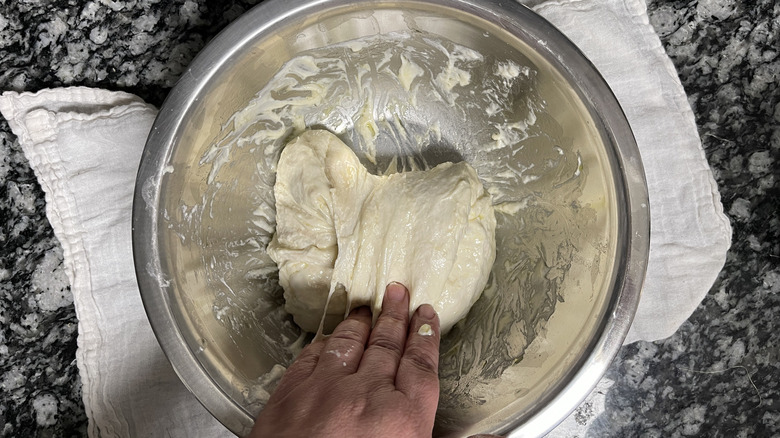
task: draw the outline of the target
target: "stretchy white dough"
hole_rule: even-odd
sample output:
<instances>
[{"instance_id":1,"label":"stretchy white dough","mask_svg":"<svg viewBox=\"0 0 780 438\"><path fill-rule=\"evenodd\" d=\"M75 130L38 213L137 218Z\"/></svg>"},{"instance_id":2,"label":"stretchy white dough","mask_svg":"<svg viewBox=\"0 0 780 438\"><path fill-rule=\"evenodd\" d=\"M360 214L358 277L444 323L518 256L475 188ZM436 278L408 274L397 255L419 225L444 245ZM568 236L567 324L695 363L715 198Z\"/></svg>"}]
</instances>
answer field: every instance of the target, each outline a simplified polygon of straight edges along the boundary
<instances>
[{"instance_id":1,"label":"stretchy white dough","mask_svg":"<svg viewBox=\"0 0 780 438\"><path fill-rule=\"evenodd\" d=\"M280 157L274 189L277 213L277 231L268 247L268 254L278 263L280 282L285 291L286 309L302 329L313 332L318 330L329 294L332 293L324 319L324 332L328 333L355 307L371 305L375 319L379 313L386 285L394 281L404 284L411 293L410 314L421 304L431 304L439 315L443 334L465 316L484 288L495 258L495 218L491 200L471 166L466 163L444 163L425 171L414 171L381 176L370 175L352 151L334 135L324 130L306 131L286 146Z\"/></svg>"}]
</instances>

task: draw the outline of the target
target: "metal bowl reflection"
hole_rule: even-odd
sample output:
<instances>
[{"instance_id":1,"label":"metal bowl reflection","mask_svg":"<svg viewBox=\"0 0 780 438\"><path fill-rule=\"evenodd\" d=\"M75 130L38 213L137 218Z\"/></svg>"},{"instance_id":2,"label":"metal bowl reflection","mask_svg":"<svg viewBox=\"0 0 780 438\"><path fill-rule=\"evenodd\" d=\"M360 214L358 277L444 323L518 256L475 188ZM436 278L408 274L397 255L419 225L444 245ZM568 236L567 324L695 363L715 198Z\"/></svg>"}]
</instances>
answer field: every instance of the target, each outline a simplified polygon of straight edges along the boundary
<instances>
[{"instance_id":1,"label":"metal bowl reflection","mask_svg":"<svg viewBox=\"0 0 780 438\"><path fill-rule=\"evenodd\" d=\"M441 372L442 391L435 434L512 433L514 437L543 435L573 410L597 382L620 347L636 308L647 262L649 227L647 192L641 162L630 128L616 100L601 76L572 43L538 15L514 2L451 0L349 2L340 0L300 1L268 1L246 13L211 42L187 70L162 107L148 139L138 176L133 215L133 241L137 276L144 304L159 342L183 382L217 419L238 435L247 433L269 390L304 339L283 310L283 300L264 246L274 231L274 218L259 207L272 205L273 166L285 139L303 129L320 126L334 131L358 151L371 171L400 170L458 160L471 162L493 197L498 212L497 257L489 285L466 319L442 341ZM400 78L402 64L411 62L421 68L414 93ZM313 59L318 72L304 75L293 67L304 57ZM440 82L448 67L468 73L447 83ZM304 98L305 105L266 105ZM365 136L365 116L373 132Z\"/></svg>"}]
</instances>

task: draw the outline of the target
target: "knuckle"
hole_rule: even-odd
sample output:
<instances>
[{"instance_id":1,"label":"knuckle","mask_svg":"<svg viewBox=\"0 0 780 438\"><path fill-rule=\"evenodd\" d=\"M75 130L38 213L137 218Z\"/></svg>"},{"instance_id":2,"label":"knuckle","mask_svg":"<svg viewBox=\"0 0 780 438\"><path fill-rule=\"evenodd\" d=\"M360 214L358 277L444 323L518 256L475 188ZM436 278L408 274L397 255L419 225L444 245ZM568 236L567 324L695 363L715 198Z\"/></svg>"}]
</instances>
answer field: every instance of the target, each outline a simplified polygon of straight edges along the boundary
<instances>
[{"instance_id":1,"label":"knuckle","mask_svg":"<svg viewBox=\"0 0 780 438\"><path fill-rule=\"evenodd\" d=\"M321 346L312 347L311 345L304 348L301 353L295 361L288 369L307 369L307 367L316 365L319 359L320 354Z\"/></svg>"},{"instance_id":2,"label":"knuckle","mask_svg":"<svg viewBox=\"0 0 780 438\"><path fill-rule=\"evenodd\" d=\"M403 346L395 340L389 337L381 336L377 336L371 343L370 348L376 349L382 351L384 351L397 357L401 355Z\"/></svg>"},{"instance_id":3,"label":"knuckle","mask_svg":"<svg viewBox=\"0 0 780 438\"><path fill-rule=\"evenodd\" d=\"M438 372L438 360L431 354L418 346L412 346L407 351L402 360L404 360L417 369L424 372L436 375Z\"/></svg>"},{"instance_id":4,"label":"knuckle","mask_svg":"<svg viewBox=\"0 0 780 438\"><path fill-rule=\"evenodd\" d=\"M298 360L294 363L300 368L303 368L310 365L316 365L319 359L318 355L309 354L305 355L299 356Z\"/></svg>"},{"instance_id":5,"label":"knuckle","mask_svg":"<svg viewBox=\"0 0 780 438\"><path fill-rule=\"evenodd\" d=\"M358 321L348 319L341 323L331 335L328 341L330 343L342 341L361 343L365 342L365 337L368 333L368 326Z\"/></svg>"},{"instance_id":6,"label":"knuckle","mask_svg":"<svg viewBox=\"0 0 780 438\"><path fill-rule=\"evenodd\" d=\"M377 325L382 324L387 325L385 324L400 325L405 326L407 322L408 311L404 309L403 311L383 311L380 315L377 321Z\"/></svg>"},{"instance_id":7,"label":"knuckle","mask_svg":"<svg viewBox=\"0 0 780 438\"><path fill-rule=\"evenodd\" d=\"M408 323L407 322L404 314L383 312L378 319L372 333L376 335L381 334L389 336L398 336L405 338Z\"/></svg>"},{"instance_id":8,"label":"knuckle","mask_svg":"<svg viewBox=\"0 0 780 438\"><path fill-rule=\"evenodd\" d=\"M340 328L331 334L330 341L334 341L343 340L353 342L359 342L363 341L365 329L364 331L358 322L351 321L345 321Z\"/></svg>"}]
</instances>

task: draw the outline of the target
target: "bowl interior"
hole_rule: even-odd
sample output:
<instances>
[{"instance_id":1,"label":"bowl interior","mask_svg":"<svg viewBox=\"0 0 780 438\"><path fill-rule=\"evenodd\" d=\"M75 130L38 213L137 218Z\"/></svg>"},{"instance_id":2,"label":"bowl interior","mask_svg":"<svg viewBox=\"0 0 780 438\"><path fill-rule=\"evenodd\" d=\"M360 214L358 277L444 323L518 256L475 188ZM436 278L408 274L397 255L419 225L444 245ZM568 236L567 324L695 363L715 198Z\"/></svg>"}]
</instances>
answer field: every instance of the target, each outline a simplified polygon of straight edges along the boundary
<instances>
[{"instance_id":1,"label":"bowl interior","mask_svg":"<svg viewBox=\"0 0 780 438\"><path fill-rule=\"evenodd\" d=\"M573 48L574 62L561 57L556 48L570 44L535 15L516 4L508 7L512 14L498 17L493 9L465 3L452 7L430 2L333 2L314 7L300 2L272 2L248 13L205 49L172 92L154 126L138 179L142 201L136 205L136 261L142 293L154 330L180 377L215 415L237 434L245 434L282 372L308 338L285 313L275 265L264 251L275 227L272 190L275 164L284 142L305 128L326 128L340 136L375 174L429 167L444 161L469 161L493 197L497 219L497 257L488 286L466 319L441 341L441 397L436 426L437 435L504 432L537 416L583 369L603 335L624 280L630 214L617 143L604 111L620 111L613 99L608 110L599 107L600 78Z\"/></svg>"}]
</instances>

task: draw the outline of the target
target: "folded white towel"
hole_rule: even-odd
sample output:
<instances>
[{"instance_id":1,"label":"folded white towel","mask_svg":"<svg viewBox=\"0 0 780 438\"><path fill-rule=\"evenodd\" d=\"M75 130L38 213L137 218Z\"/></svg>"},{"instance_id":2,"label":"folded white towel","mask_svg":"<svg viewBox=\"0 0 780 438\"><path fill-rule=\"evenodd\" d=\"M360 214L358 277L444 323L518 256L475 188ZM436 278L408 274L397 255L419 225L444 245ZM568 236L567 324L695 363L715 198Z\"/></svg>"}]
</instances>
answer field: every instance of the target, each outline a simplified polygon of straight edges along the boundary
<instances>
[{"instance_id":1,"label":"folded white towel","mask_svg":"<svg viewBox=\"0 0 780 438\"><path fill-rule=\"evenodd\" d=\"M47 215L63 247L65 264L79 321L78 362L91 436L138 436L203 437L233 436L206 412L180 382L163 355L147 321L136 284L131 251L131 207L136 171L156 110L130 94L84 88L68 88L29 93L5 92L0 99L0 111L8 121L46 194ZM614 91L634 130L647 174L649 188L652 231L647 279L637 315L626 342L661 339L669 336L686 320L705 296L724 263L731 236L730 224L722 211L718 191L702 151L691 110L673 67L648 21L642 0L569 1L536 2L534 8L571 38L596 65ZM554 434L569 435L582 426L569 419Z\"/></svg>"}]
</instances>

